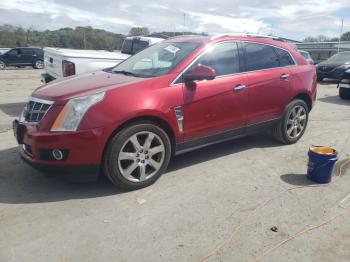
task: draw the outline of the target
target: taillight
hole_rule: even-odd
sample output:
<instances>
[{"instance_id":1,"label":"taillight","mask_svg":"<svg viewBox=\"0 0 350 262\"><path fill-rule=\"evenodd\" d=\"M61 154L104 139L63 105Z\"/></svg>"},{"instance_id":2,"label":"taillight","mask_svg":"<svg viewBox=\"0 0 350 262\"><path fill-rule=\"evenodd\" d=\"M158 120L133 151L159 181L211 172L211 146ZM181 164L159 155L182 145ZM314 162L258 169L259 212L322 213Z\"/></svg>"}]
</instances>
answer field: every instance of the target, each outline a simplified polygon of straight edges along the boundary
<instances>
[{"instance_id":1,"label":"taillight","mask_svg":"<svg viewBox=\"0 0 350 262\"><path fill-rule=\"evenodd\" d=\"M75 75L75 64L69 61L63 60L62 63L63 76L65 77L68 76Z\"/></svg>"}]
</instances>

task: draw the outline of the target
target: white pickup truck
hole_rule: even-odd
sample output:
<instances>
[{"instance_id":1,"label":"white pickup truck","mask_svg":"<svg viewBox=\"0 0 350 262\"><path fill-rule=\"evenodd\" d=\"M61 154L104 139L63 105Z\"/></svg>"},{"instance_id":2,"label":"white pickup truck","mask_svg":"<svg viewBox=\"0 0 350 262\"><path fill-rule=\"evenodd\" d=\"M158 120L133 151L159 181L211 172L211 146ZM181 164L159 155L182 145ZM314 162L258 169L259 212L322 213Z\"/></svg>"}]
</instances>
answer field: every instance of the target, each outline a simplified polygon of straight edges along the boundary
<instances>
[{"instance_id":1,"label":"white pickup truck","mask_svg":"<svg viewBox=\"0 0 350 262\"><path fill-rule=\"evenodd\" d=\"M112 52L101 50L80 50L74 49L54 48L48 47L44 48L44 56L45 72L42 76L42 82L47 83L53 80L64 77L98 70L114 66L126 59L130 56L152 45L165 40L161 38L151 37L128 37L123 41L122 49Z\"/></svg>"}]
</instances>

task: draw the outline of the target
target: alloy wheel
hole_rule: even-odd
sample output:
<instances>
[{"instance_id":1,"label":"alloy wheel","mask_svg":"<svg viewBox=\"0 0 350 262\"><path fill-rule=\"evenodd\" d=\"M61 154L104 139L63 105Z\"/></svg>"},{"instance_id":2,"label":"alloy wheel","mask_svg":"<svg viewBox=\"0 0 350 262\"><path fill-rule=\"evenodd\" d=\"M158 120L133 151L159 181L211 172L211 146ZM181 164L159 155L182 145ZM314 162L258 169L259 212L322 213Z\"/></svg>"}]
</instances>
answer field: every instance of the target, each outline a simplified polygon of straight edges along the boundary
<instances>
[{"instance_id":1,"label":"alloy wheel","mask_svg":"<svg viewBox=\"0 0 350 262\"><path fill-rule=\"evenodd\" d=\"M40 61L36 61L35 66L37 69L43 69L44 65L43 61L39 60Z\"/></svg>"},{"instance_id":2,"label":"alloy wheel","mask_svg":"<svg viewBox=\"0 0 350 262\"><path fill-rule=\"evenodd\" d=\"M4 62L0 61L0 70L4 70L6 66Z\"/></svg>"},{"instance_id":3,"label":"alloy wheel","mask_svg":"<svg viewBox=\"0 0 350 262\"><path fill-rule=\"evenodd\" d=\"M302 133L306 126L307 115L306 110L303 106L297 105L291 110L287 119L286 126L286 132L288 137L294 139L298 138Z\"/></svg>"},{"instance_id":4,"label":"alloy wheel","mask_svg":"<svg viewBox=\"0 0 350 262\"><path fill-rule=\"evenodd\" d=\"M148 131L143 131L135 134L128 138L121 148L118 157L118 167L120 172L124 178L130 181L135 182L141 182L145 181L149 179L157 173L161 168L165 158L165 147L163 142L161 138L156 134L152 132Z\"/></svg>"}]
</instances>

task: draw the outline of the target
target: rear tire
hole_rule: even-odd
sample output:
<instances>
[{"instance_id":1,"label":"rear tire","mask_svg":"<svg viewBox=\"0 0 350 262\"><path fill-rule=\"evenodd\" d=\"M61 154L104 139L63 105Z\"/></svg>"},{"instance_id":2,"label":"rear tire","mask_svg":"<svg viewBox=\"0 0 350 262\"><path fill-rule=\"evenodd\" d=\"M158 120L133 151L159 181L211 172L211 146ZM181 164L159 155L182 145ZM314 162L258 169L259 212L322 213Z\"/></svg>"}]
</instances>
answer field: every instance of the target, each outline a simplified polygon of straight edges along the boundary
<instances>
[{"instance_id":1,"label":"rear tire","mask_svg":"<svg viewBox=\"0 0 350 262\"><path fill-rule=\"evenodd\" d=\"M350 99L350 91L346 92L347 90L345 88L339 87L339 97L342 99ZM350 90L349 88L348 90Z\"/></svg>"},{"instance_id":2,"label":"rear tire","mask_svg":"<svg viewBox=\"0 0 350 262\"><path fill-rule=\"evenodd\" d=\"M44 62L42 60L38 60L34 62L36 63L33 64L33 68L36 69L43 69L44 67Z\"/></svg>"},{"instance_id":3,"label":"rear tire","mask_svg":"<svg viewBox=\"0 0 350 262\"><path fill-rule=\"evenodd\" d=\"M317 81L320 82L322 82L324 78L322 77L317 77Z\"/></svg>"},{"instance_id":4,"label":"rear tire","mask_svg":"<svg viewBox=\"0 0 350 262\"><path fill-rule=\"evenodd\" d=\"M126 127L114 135L107 146L103 161L103 171L107 178L115 185L120 188L127 190L134 190L146 187L154 183L166 170L170 160L172 150L170 140L166 132L158 126L150 122L142 121Z\"/></svg>"},{"instance_id":5,"label":"rear tire","mask_svg":"<svg viewBox=\"0 0 350 262\"><path fill-rule=\"evenodd\" d=\"M285 109L282 117L277 125L273 128L272 132L275 138L280 142L284 144L292 144L297 142L303 135L306 129L308 121L308 116L309 112L307 104L303 100L295 99L287 105Z\"/></svg>"},{"instance_id":6,"label":"rear tire","mask_svg":"<svg viewBox=\"0 0 350 262\"><path fill-rule=\"evenodd\" d=\"M2 61L0 59L0 70L5 70L6 68L6 64Z\"/></svg>"}]
</instances>

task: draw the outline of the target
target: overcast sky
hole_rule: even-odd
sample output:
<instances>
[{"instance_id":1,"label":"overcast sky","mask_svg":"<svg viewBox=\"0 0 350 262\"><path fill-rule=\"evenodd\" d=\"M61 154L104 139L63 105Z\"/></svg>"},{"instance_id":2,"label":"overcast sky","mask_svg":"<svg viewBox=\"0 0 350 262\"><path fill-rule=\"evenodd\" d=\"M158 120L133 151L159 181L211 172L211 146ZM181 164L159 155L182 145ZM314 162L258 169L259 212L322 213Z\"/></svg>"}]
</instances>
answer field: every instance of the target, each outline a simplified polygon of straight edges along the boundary
<instances>
[{"instance_id":1,"label":"overcast sky","mask_svg":"<svg viewBox=\"0 0 350 262\"><path fill-rule=\"evenodd\" d=\"M344 31L350 31L350 0L213 0L192 1L186 0L160 0L156 1L148 0L89 0L50 0L0 0L0 24L20 25L26 28L31 27L38 30L53 29L64 27L87 26L104 29L118 33L127 33L132 26L146 26L152 31L182 31L184 12L186 15L185 31L204 32L211 34L219 33L244 32L266 34L272 34L300 40L309 35L315 36L322 34L333 37L339 35L341 26L341 18L344 17Z\"/></svg>"}]
</instances>

